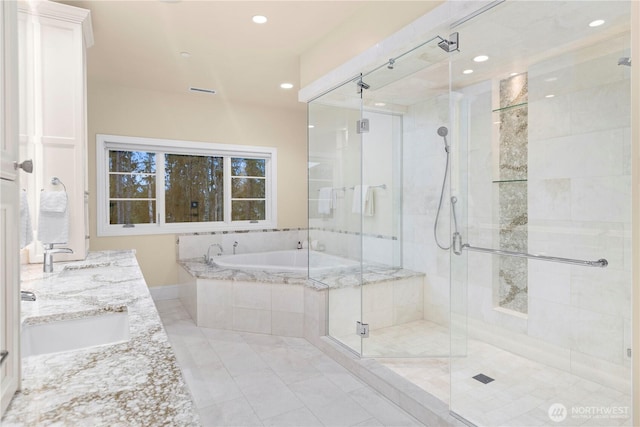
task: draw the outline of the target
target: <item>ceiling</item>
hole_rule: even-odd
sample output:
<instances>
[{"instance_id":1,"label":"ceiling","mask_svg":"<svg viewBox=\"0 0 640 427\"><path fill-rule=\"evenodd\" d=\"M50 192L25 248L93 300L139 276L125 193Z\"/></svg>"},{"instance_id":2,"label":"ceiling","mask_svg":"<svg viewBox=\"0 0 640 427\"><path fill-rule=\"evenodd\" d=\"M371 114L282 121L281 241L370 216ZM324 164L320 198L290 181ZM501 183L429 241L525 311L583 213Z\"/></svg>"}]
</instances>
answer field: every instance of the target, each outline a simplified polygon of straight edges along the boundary
<instances>
[{"instance_id":1,"label":"ceiling","mask_svg":"<svg viewBox=\"0 0 640 427\"><path fill-rule=\"evenodd\" d=\"M497 5L455 27L460 37L460 50L448 55L438 47L438 38L428 41L396 59L392 68L383 65L362 78L370 87L363 97L365 106L371 110L405 112L408 107L448 93L450 89L457 90L480 83L488 83L527 71L533 76L559 69L572 67L596 57L611 55L609 75L628 72L627 68L617 66L617 58L628 55L630 22L629 3L616 1L591 1L587 7L578 1L550 2L507 1ZM355 83L350 83L324 96L322 103L357 108L361 103ZM551 92L557 93L578 83L570 79L558 79L546 85ZM472 58L482 54L490 58L487 62L479 63ZM598 19L604 20L604 25L592 27L587 24ZM464 70L474 70L469 75Z\"/></svg>"},{"instance_id":2,"label":"ceiling","mask_svg":"<svg viewBox=\"0 0 640 427\"><path fill-rule=\"evenodd\" d=\"M297 92L300 88L300 56L329 36L332 31L349 25L349 20L366 9L379 9L383 17L384 7L389 8L393 2L369 1L204 1L148 0L140 1L88 0L60 2L91 10L95 44L88 51L88 79L90 83L104 83L144 89L187 93L189 87L213 89L217 94L192 93L193 96L214 96L220 101L256 104L288 108L305 108L297 100ZM265 15L269 21L264 24L254 24L251 18L255 15ZM284 82L293 83L293 89L283 90L278 86ZM182 56L180 52L189 52L188 58ZM396 2L395 7L410 2Z\"/></svg>"}]
</instances>

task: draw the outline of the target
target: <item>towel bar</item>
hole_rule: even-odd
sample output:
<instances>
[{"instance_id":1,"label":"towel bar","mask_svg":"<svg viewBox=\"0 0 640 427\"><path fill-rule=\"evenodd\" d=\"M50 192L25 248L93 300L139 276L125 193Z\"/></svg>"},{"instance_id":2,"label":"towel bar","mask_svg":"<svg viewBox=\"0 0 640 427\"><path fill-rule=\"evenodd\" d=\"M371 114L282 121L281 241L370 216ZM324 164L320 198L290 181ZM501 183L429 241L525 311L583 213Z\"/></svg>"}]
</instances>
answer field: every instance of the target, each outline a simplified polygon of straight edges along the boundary
<instances>
[{"instance_id":1,"label":"towel bar","mask_svg":"<svg viewBox=\"0 0 640 427\"><path fill-rule=\"evenodd\" d=\"M556 262L591 267L599 267L603 268L608 266L608 261L603 258L595 261L566 258L533 254L503 250L492 249L488 248L476 247L467 243L460 245L460 249L453 251L457 255L461 255L463 249L464 250L514 257L533 259L544 261Z\"/></svg>"}]
</instances>

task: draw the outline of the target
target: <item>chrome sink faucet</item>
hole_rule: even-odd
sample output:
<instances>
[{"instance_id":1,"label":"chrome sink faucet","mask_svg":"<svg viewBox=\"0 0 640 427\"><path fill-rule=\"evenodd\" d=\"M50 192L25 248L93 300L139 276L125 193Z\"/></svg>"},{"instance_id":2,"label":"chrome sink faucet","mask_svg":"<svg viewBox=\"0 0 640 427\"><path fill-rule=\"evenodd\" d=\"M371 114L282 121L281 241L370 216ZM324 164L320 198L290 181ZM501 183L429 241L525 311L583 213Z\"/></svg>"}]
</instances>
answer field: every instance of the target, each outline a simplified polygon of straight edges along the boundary
<instances>
[{"instance_id":1,"label":"chrome sink faucet","mask_svg":"<svg viewBox=\"0 0 640 427\"><path fill-rule=\"evenodd\" d=\"M234 241L233 248L233 253L235 256L236 252L236 249L239 244L238 241Z\"/></svg>"},{"instance_id":2,"label":"chrome sink faucet","mask_svg":"<svg viewBox=\"0 0 640 427\"><path fill-rule=\"evenodd\" d=\"M43 271L47 273L53 272L53 254L60 253L73 253L73 250L69 248L54 248L52 244L44 244L44 254Z\"/></svg>"},{"instance_id":3,"label":"chrome sink faucet","mask_svg":"<svg viewBox=\"0 0 640 427\"><path fill-rule=\"evenodd\" d=\"M215 256L219 256L223 255L224 251L223 246L222 248L221 244L216 243L210 245L205 256L205 261L207 265L212 265L211 249L212 247L216 247L218 248L218 252Z\"/></svg>"},{"instance_id":4,"label":"chrome sink faucet","mask_svg":"<svg viewBox=\"0 0 640 427\"><path fill-rule=\"evenodd\" d=\"M24 301L36 301L36 294L30 291L21 291L21 300Z\"/></svg>"}]
</instances>

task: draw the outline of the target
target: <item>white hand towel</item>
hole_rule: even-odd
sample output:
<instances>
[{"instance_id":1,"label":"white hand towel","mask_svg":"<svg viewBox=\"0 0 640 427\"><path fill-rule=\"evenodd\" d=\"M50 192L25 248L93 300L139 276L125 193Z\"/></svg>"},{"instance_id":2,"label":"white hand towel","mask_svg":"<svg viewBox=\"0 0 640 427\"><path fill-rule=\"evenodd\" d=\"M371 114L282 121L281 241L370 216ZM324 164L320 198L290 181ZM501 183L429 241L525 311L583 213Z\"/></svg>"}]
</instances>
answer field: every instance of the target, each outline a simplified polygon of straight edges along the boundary
<instances>
[{"instance_id":1,"label":"white hand towel","mask_svg":"<svg viewBox=\"0 0 640 427\"><path fill-rule=\"evenodd\" d=\"M356 185L354 188L352 208L352 212L359 214L363 213L366 201L365 198L369 190L369 185Z\"/></svg>"},{"instance_id":2,"label":"white hand towel","mask_svg":"<svg viewBox=\"0 0 640 427\"><path fill-rule=\"evenodd\" d=\"M66 192L62 191L42 191L40 197L40 212L52 212L61 213L66 211L67 207L67 196Z\"/></svg>"},{"instance_id":3,"label":"white hand towel","mask_svg":"<svg viewBox=\"0 0 640 427\"><path fill-rule=\"evenodd\" d=\"M22 249L33 241L33 229L32 229L30 213L28 203L27 192L24 190L22 190L20 196L20 248Z\"/></svg>"},{"instance_id":4,"label":"white hand towel","mask_svg":"<svg viewBox=\"0 0 640 427\"><path fill-rule=\"evenodd\" d=\"M367 185L356 185L354 188L353 202L352 207L352 212L358 214L364 214L364 216L373 216L375 212L374 203L373 192L371 187Z\"/></svg>"},{"instance_id":5,"label":"white hand towel","mask_svg":"<svg viewBox=\"0 0 640 427\"><path fill-rule=\"evenodd\" d=\"M331 209L335 208L333 201L334 195L334 191L332 187L323 187L319 189L318 202L318 214L329 215L331 214Z\"/></svg>"},{"instance_id":6,"label":"white hand towel","mask_svg":"<svg viewBox=\"0 0 640 427\"><path fill-rule=\"evenodd\" d=\"M69 213L67 207L67 197L66 192L56 192L42 191L40 194L40 208L38 226L38 240L43 244L59 244L68 243L69 237Z\"/></svg>"},{"instance_id":7,"label":"white hand towel","mask_svg":"<svg viewBox=\"0 0 640 427\"><path fill-rule=\"evenodd\" d=\"M375 193L371 187L368 187L366 191L364 199L363 212L364 216L374 216L375 212L375 200L374 195Z\"/></svg>"}]
</instances>

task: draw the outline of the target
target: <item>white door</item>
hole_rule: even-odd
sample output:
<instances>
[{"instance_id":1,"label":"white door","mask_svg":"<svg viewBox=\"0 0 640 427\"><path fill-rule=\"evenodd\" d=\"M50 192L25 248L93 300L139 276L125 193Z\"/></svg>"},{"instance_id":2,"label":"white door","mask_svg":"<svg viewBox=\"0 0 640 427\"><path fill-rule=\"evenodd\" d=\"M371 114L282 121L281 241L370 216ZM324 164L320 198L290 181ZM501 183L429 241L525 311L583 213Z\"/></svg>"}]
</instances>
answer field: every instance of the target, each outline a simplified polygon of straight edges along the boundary
<instances>
[{"instance_id":1,"label":"white door","mask_svg":"<svg viewBox=\"0 0 640 427\"><path fill-rule=\"evenodd\" d=\"M1 1L0 6L0 186L0 359L0 417L2 416L19 386L20 382L19 319L20 292L19 287L19 204L17 174L14 164L18 161L18 106L17 63L17 10L15 1Z\"/></svg>"}]
</instances>

